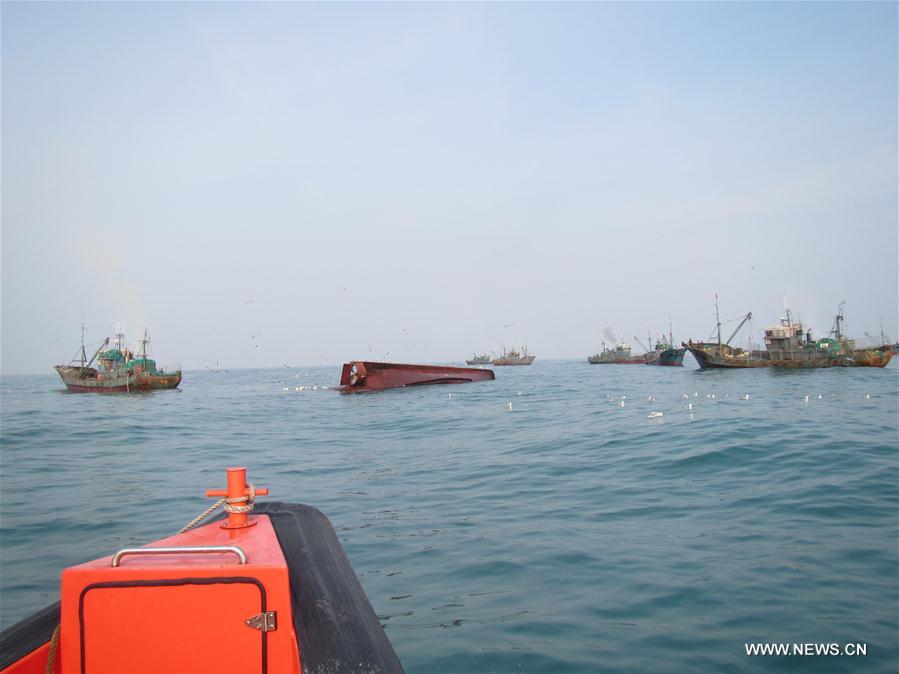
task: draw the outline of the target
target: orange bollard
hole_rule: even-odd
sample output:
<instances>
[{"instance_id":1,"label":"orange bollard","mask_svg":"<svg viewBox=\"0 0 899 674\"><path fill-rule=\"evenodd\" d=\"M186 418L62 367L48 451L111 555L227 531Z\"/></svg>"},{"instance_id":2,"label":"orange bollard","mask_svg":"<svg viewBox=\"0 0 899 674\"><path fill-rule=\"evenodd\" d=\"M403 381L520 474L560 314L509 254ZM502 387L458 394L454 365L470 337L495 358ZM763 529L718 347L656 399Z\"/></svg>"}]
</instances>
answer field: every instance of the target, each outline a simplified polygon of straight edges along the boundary
<instances>
[{"instance_id":1,"label":"orange bollard","mask_svg":"<svg viewBox=\"0 0 899 674\"><path fill-rule=\"evenodd\" d=\"M228 512L228 518L220 526L226 529L240 529L252 526L257 523L250 517L248 512L236 512L228 509L229 500L233 506L248 505L247 501L237 499L244 499L250 496L250 491L246 482L246 467L228 467L227 472L227 490L206 490L206 497L224 497L228 500L225 507ZM257 488L254 494L258 496L266 496L270 491L266 488Z\"/></svg>"}]
</instances>

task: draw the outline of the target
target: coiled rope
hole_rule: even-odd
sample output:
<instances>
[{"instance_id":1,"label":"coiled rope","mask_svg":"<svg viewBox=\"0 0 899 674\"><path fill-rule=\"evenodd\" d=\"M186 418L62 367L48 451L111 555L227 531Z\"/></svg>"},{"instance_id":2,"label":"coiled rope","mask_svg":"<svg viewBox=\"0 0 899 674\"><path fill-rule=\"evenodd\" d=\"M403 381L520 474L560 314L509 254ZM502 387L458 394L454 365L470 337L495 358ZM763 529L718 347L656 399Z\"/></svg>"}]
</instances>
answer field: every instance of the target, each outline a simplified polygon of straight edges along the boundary
<instances>
[{"instance_id":1,"label":"coiled rope","mask_svg":"<svg viewBox=\"0 0 899 674\"><path fill-rule=\"evenodd\" d=\"M249 513L254 509L255 489L254 484L248 484L249 495L234 498L222 497L206 510L196 517L179 531L178 534L186 532L193 528L209 516L221 505L226 512L245 513Z\"/></svg>"},{"instance_id":2,"label":"coiled rope","mask_svg":"<svg viewBox=\"0 0 899 674\"><path fill-rule=\"evenodd\" d=\"M256 493L254 484L248 484L249 495L234 498L222 497L176 533L180 534L189 531L209 516L221 505L226 512L245 513L252 512L255 506L254 502ZM57 625L52 635L49 648L48 657L45 669L45 674L54 674L60 630L60 625Z\"/></svg>"}]
</instances>

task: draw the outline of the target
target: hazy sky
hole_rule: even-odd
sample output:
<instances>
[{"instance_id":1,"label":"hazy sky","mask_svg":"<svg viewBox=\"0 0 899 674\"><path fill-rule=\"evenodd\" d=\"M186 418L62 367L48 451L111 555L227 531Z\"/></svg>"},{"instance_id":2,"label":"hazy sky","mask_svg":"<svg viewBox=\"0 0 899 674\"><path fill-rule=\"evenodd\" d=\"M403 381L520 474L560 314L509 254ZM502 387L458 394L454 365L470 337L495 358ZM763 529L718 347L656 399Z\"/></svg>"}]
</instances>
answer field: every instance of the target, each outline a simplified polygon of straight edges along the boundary
<instances>
[{"instance_id":1,"label":"hazy sky","mask_svg":"<svg viewBox=\"0 0 899 674\"><path fill-rule=\"evenodd\" d=\"M891 3L314 4L310 3L2 3L2 373L45 373L77 351L83 317L89 342L100 340L121 319L134 339L148 325L159 362L180 361L185 368L334 364L353 358L449 360L526 341L538 358L583 357L596 350L605 328L627 337L666 329L670 314L676 338L707 338L714 327L715 292L725 319L753 311L755 334L782 315L784 298L818 334L829 329L836 305L845 298L848 333L897 333L897 4Z\"/></svg>"}]
</instances>

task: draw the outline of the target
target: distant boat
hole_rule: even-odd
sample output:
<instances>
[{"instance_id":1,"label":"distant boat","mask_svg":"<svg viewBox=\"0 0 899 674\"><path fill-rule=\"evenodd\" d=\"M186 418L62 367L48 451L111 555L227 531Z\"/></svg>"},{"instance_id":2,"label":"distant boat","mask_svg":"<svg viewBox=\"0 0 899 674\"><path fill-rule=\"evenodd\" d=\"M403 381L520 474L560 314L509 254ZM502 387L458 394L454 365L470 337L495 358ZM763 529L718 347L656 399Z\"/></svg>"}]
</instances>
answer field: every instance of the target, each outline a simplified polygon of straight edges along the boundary
<instances>
[{"instance_id":1,"label":"distant boat","mask_svg":"<svg viewBox=\"0 0 899 674\"><path fill-rule=\"evenodd\" d=\"M527 347L524 347L521 352L514 348L508 351L504 348L501 356L491 361L494 366L514 366L531 365L535 359L535 356L528 354Z\"/></svg>"},{"instance_id":2,"label":"distant boat","mask_svg":"<svg viewBox=\"0 0 899 674\"><path fill-rule=\"evenodd\" d=\"M476 365L491 364L491 356L485 352L480 355L475 354L472 358L465 361L467 365Z\"/></svg>"},{"instance_id":3,"label":"distant boat","mask_svg":"<svg viewBox=\"0 0 899 674\"><path fill-rule=\"evenodd\" d=\"M649 361L651 352L639 355L632 355L632 348L623 338L620 343L613 348L608 348L603 340L601 346L601 351L588 357L588 363L593 364L645 364Z\"/></svg>"},{"instance_id":4,"label":"distant boat","mask_svg":"<svg viewBox=\"0 0 899 674\"><path fill-rule=\"evenodd\" d=\"M675 348L670 321L669 324L669 333L667 342L657 338L653 351L649 355L646 365L671 366L683 366L683 359L686 352L686 348Z\"/></svg>"},{"instance_id":5,"label":"distant boat","mask_svg":"<svg viewBox=\"0 0 899 674\"><path fill-rule=\"evenodd\" d=\"M655 346L655 350L651 352L650 357L646 362L647 365L670 366L683 366L683 359L686 352L686 348L675 348L669 343L657 342Z\"/></svg>"},{"instance_id":6,"label":"distant boat","mask_svg":"<svg viewBox=\"0 0 899 674\"><path fill-rule=\"evenodd\" d=\"M779 324L765 329L765 350L747 350L730 346L730 342L752 314L747 313L729 338L722 342L716 302L717 342L692 342L683 344L694 356L702 369L723 368L740 369L766 367L805 369L839 367L885 367L894 354L890 344L866 348L856 348L854 340L847 339L842 333L843 303L839 308L829 337L814 340L810 330L805 331L801 323L794 323L789 308Z\"/></svg>"},{"instance_id":7,"label":"distant boat","mask_svg":"<svg viewBox=\"0 0 899 674\"><path fill-rule=\"evenodd\" d=\"M180 384L182 377L180 367L165 371L157 367L156 361L149 357L147 348L151 339L146 330L137 356L127 348L123 331L119 330L113 339L106 338L90 359L86 357L82 327L82 342L79 360L55 366L57 372L65 384L68 390L78 392L129 392L176 388ZM95 360L97 365L93 366Z\"/></svg>"}]
</instances>

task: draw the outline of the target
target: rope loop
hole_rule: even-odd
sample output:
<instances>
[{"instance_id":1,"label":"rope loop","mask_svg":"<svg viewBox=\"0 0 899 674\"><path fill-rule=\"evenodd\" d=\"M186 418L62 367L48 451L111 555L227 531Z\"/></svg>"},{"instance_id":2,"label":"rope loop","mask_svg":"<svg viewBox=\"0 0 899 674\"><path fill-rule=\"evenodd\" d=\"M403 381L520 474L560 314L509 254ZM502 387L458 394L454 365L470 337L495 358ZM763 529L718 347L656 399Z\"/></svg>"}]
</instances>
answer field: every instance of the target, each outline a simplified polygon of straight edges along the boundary
<instances>
[{"instance_id":1,"label":"rope loop","mask_svg":"<svg viewBox=\"0 0 899 674\"><path fill-rule=\"evenodd\" d=\"M255 506L254 502L256 492L254 484L248 484L249 493L250 492L248 496L244 496L233 498L229 498L225 497L223 507L226 512L245 513L251 512Z\"/></svg>"}]
</instances>

